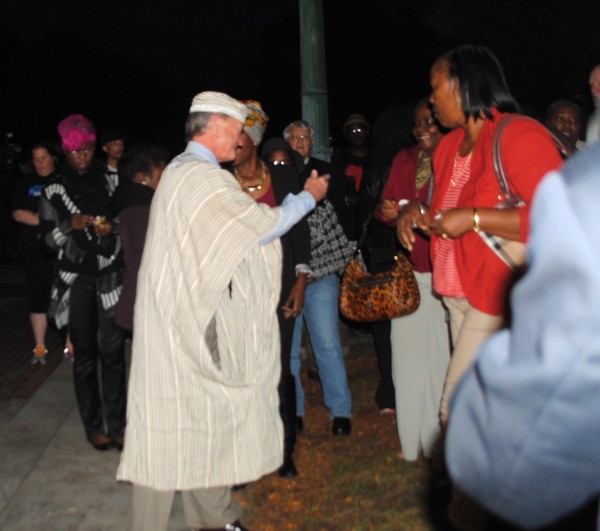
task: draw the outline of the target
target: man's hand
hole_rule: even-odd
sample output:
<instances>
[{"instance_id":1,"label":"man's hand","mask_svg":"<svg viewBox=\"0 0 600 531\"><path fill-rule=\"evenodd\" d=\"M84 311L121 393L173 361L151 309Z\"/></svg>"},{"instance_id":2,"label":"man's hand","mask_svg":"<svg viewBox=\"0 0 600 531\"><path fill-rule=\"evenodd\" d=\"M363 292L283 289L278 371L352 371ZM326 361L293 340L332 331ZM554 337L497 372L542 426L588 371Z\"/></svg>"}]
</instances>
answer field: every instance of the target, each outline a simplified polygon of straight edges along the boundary
<instances>
[{"instance_id":1,"label":"man's hand","mask_svg":"<svg viewBox=\"0 0 600 531\"><path fill-rule=\"evenodd\" d=\"M312 170L310 177L306 181L304 186L304 190L309 192L314 198L316 202L318 202L323 199L326 195L328 187L329 175L327 174L318 176L316 170Z\"/></svg>"}]
</instances>

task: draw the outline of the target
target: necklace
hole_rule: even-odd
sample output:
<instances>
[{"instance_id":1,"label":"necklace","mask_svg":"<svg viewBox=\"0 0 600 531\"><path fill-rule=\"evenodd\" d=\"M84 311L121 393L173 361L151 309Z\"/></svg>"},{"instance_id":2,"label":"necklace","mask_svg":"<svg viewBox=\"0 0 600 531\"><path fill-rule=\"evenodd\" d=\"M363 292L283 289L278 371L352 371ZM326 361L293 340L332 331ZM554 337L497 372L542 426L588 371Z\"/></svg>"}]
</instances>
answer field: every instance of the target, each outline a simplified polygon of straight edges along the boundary
<instances>
[{"instance_id":1,"label":"necklace","mask_svg":"<svg viewBox=\"0 0 600 531\"><path fill-rule=\"evenodd\" d=\"M468 179L470 172L470 164L472 152L471 150L466 156L462 157L457 153L454 160L452 172L450 180L450 185L454 187L460 184L463 185L466 177Z\"/></svg>"},{"instance_id":2,"label":"necklace","mask_svg":"<svg viewBox=\"0 0 600 531\"><path fill-rule=\"evenodd\" d=\"M234 176L241 186L243 190L251 193L258 190L258 191L262 190L262 186L265 182L267 175L267 170L266 166L263 161L259 158L260 172L260 179L258 183L252 184L248 184L247 181L254 178L254 176L247 178L240 176L236 167L234 170Z\"/></svg>"}]
</instances>

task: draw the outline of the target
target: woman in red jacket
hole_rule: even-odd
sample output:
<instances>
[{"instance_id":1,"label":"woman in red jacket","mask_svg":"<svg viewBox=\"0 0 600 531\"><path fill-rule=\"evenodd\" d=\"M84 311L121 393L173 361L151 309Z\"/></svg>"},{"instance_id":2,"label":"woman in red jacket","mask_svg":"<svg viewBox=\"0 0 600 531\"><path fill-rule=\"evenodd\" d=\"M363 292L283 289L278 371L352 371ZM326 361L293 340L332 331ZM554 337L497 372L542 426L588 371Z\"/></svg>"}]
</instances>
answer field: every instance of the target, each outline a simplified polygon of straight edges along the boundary
<instances>
[{"instance_id":1,"label":"woman in red jacket","mask_svg":"<svg viewBox=\"0 0 600 531\"><path fill-rule=\"evenodd\" d=\"M518 106L509 91L499 61L489 49L476 46L461 46L441 56L431 68L432 103L435 115L443 126L454 130L442 139L434 155L435 188L430 206L414 201L404 208L398 226L399 240L411 250L415 240L413 225L432 233L431 254L434 273L433 283L435 291L440 294L449 310L454 351L446 379L440 417L445 425L448 418L448 400L456 384L472 360L481 342L503 325L509 287L514 279L514 272L486 244L479 233L484 232L511 240L525 242L528 234L529 205L538 182L547 172L561 166L561 158L550 136L543 126L528 120L516 120L507 125L503 135L501 155L510 186L525 202L525 206L505 209L494 208L502 198L492 159L492 149L494 134L499 122L506 113L517 112Z\"/></svg>"},{"instance_id":2,"label":"woman in red jacket","mask_svg":"<svg viewBox=\"0 0 600 531\"><path fill-rule=\"evenodd\" d=\"M495 208L504 198L499 188L492 157L494 134L504 114L517 112L518 107L508 88L499 61L489 49L477 46L462 46L448 52L437 59L431 69L432 102L436 116L442 125L453 130L442 139L434 155L434 192L430 206L415 200L403 208L398 225L398 238L410 251L415 241L413 226L431 232L431 255L433 267L433 286L449 310L453 352L445 382L440 412L443 427L447 424L449 399L456 385L473 360L480 344L504 324L507 295L515 273L481 238L482 232L510 240L526 242L528 231L529 207L536 186L547 172L561 166L561 158L550 136L543 126L530 120L513 120L504 130L501 149L501 157L509 182L509 187L523 199L525 206L501 209ZM471 521L467 527L453 519L458 529L480 529L483 521L473 510L468 516L462 511ZM453 504L457 516L456 497Z\"/></svg>"}]
</instances>

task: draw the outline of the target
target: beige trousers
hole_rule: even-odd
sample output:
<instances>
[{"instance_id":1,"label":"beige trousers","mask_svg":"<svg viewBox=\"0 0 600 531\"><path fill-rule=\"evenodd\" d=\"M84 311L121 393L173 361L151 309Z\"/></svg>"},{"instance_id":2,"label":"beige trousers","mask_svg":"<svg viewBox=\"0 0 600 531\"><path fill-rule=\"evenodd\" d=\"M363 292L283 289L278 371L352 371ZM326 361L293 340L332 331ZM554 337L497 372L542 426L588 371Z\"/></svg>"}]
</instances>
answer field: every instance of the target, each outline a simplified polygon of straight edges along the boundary
<instances>
[{"instance_id":1,"label":"beige trousers","mask_svg":"<svg viewBox=\"0 0 600 531\"><path fill-rule=\"evenodd\" d=\"M392 374L395 392L397 427L402 450L406 460L412 461L417 459L421 449L425 458L431 458L436 444L441 436L439 418L439 413L442 391L450 357L448 330L445 311L440 300L432 294L431 273L415 273L421 296L419 308L412 314L391 320Z\"/></svg>"},{"instance_id":2,"label":"beige trousers","mask_svg":"<svg viewBox=\"0 0 600 531\"><path fill-rule=\"evenodd\" d=\"M449 413L449 402L456 386L474 360L481 344L496 331L503 327L504 321L503 316L486 314L472 307L465 298L444 297L443 301L449 311L451 335L454 347L445 380L440 409L440 419L443 427L447 426Z\"/></svg>"},{"instance_id":3,"label":"beige trousers","mask_svg":"<svg viewBox=\"0 0 600 531\"><path fill-rule=\"evenodd\" d=\"M242 512L241 508L237 501L233 498L229 487L215 487L181 491L182 501L186 525L192 529L203 528L220 528L239 519ZM147 487L134 484L132 493L133 519L131 531L167 531L170 514L175 491L160 491Z\"/></svg>"}]
</instances>

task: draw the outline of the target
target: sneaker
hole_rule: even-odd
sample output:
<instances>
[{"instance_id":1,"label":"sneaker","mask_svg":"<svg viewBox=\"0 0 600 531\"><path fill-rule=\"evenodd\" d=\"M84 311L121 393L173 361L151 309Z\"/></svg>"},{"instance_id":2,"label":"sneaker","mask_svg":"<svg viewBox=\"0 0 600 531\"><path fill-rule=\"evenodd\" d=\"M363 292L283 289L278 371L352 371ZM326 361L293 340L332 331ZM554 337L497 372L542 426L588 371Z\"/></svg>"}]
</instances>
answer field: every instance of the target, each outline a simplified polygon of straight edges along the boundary
<instances>
[{"instance_id":1,"label":"sneaker","mask_svg":"<svg viewBox=\"0 0 600 531\"><path fill-rule=\"evenodd\" d=\"M46 365L48 350L44 344L38 344L33 350L33 355L30 362L34 365L38 364L42 365Z\"/></svg>"},{"instance_id":2,"label":"sneaker","mask_svg":"<svg viewBox=\"0 0 600 531\"><path fill-rule=\"evenodd\" d=\"M69 342L65 347L63 351L64 358L69 360L73 363L74 352L74 348L73 344Z\"/></svg>"}]
</instances>

